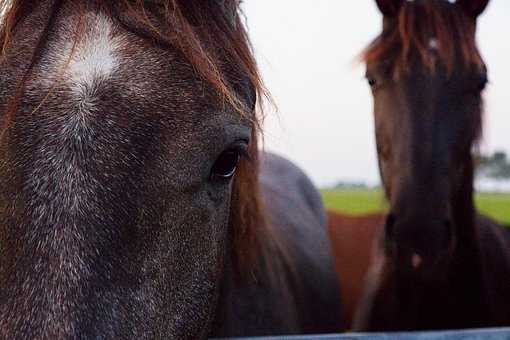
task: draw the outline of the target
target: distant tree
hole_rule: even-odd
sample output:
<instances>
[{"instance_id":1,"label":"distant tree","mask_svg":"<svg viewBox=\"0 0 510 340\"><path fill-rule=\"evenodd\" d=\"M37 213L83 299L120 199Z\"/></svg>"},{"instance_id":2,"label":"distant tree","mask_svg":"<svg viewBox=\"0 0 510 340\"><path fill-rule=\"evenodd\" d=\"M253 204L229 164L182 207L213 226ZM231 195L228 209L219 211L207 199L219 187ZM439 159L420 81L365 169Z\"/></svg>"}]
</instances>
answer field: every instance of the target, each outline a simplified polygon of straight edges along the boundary
<instances>
[{"instance_id":1,"label":"distant tree","mask_svg":"<svg viewBox=\"0 0 510 340\"><path fill-rule=\"evenodd\" d=\"M507 156L505 152L501 151L496 151L493 155L492 157L494 162L496 163L503 164L507 164Z\"/></svg>"},{"instance_id":2,"label":"distant tree","mask_svg":"<svg viewBox=\"0 0 510 340\"><path fill-rule=\"evenodd\" d=\"M478 167L477 168L477 174L479 177L483 177L495 179L510 179L510 162L505 151L497 151L490 155L478 155L477 158Z\"/></svg>"},{"instance_id":3,"label":"distant tree","mask_svg":"<svg viewBox=\"0 0 510 340\"><path fill-rule=\"evenodd\" d=\"M339 181L334 187L334 188L339 189L361 189L366 188L368 187L366 183L362 182L346 181Z\"/></svg>"}]
</instances>

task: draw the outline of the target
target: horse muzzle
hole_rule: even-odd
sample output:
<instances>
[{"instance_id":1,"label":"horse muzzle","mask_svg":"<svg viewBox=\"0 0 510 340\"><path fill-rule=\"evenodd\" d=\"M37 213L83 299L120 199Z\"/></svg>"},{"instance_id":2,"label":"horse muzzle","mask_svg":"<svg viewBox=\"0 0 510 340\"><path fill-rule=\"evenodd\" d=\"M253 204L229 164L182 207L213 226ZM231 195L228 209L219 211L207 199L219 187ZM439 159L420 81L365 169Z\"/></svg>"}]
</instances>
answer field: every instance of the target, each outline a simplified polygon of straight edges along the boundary
<instances>
[{"instance_id":1,"label":"horse muzzle","mask_svg":"<svg viewBox=\"0 0 510 340\"><path fill-rule=\"evenodd\" d=\"M395 270L405 276L411 276L424 281L432 281L443 280L447 275L455 246L452 224L449 219L436 220L432 219L416 218L400 218L393 214L389 214L386 220L385 231L385 237L386 253L394 265Z\"/></svg>"}]
</instances>

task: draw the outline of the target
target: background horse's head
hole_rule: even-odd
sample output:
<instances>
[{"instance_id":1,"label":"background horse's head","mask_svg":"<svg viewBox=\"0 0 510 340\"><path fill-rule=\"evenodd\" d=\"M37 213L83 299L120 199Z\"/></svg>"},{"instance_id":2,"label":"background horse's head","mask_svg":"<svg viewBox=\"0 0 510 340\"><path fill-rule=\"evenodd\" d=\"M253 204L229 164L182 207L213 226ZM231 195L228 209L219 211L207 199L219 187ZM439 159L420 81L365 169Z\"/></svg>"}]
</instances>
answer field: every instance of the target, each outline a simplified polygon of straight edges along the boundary
<instances>
[{"instance_id":1,"label":"background horse's head","mask_svg":"<svg viewBox=\"0 0 510 340\"><path fill-rule=\"evenodd\" d=\"M212 317L227 250L231 243L239 266L249 263L254 226L261 223L257 186L257 118L253 113L257 94L261 87L239 12L237 0L211 1L168 0L154 1L131 1L3 0L0 4L5 13L0 34L3 51L0 68L0 333L2 338L195 338L205 336Z\"/></svg>"},{"instance_id":2,"label":"background horse's head","mask_svg":"<svg viewBox=\"0 0 510 340\"><path fill-rule=\"evenodd\" d=\"M486 7L488 0L459 0L455 2L443 0L377 0L377 5L384 16L382 33L362 54L367 66L366 76L372 90L374 101L375 126L380 172L390 207L385 230L386 254L396 262L399 271L422 278L439 279L447 266L451 253L474 233L471 227L473 218L472 191L473 170L471 152L473 145L481 133L482 109L482 92L487 82L486 69L475 43L476 18Z\"/></svg>"}]
</instances>

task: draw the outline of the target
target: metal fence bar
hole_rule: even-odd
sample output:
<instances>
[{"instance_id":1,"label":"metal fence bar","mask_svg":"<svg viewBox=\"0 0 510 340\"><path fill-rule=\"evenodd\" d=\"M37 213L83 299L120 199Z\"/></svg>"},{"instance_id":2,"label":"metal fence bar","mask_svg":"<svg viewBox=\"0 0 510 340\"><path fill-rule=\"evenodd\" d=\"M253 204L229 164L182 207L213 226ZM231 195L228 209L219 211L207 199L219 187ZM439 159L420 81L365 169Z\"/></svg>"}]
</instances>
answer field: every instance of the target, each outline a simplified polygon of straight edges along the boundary
<instances>
[{"instance_id":1,"label":"metal fence bar","mask_svg":"<svg viewBox=\"0 0 510 340\"><path fill-rule=\"evenodd\" d=\"M322 335L288 336L277 336L250 338L235 338L233 339L252 340L345 340L349 339L358 340L510 340L510 328L493 328L489 329L466 330L446 331L416 332L381 333L351 333Z\"/></svg>"}]
</instances>

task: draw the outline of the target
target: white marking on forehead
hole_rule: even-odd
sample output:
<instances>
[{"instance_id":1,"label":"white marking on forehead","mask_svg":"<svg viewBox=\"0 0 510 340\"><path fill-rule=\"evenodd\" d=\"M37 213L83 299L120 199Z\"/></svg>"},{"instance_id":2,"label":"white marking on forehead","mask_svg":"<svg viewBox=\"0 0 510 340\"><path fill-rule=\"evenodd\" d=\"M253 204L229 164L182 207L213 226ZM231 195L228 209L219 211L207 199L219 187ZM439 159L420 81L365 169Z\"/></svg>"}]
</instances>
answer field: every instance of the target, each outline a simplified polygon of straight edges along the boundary
<instances>
[{"instance_id":1,"label":"white marking on forehead","mask_svg":"<svg viewBox=\"0 0 510 340\"><path fill-rule=\"evenodd\" d=\"M435 51L439 49L439 44L437 38L430 38L429 41L429 49Z\"/></svg>"},{"instance_id":2,"label":"white marking on forehead","mask_svg":"<svg viewBox=\"0 0 510 340\"><path fill-rule=\"evenodd\" d=\"M122 51L128 44L126 35L115 31L115 25L112 20L103 14L90 12L85 15L83 32L75 44L74 40L78 17L72 15L56 25L58 29L49 39L47 52L43 57L34 74L35 78L27 88L27 94L45 97L44 96L49 93L62 90L65 94L65 101L60 109L64 110L70 115L67 124L62 132L75 134L87 128L87 116L96 110L99 104L99 94L106 81L120 68L123 58ZM44 105L44 100L38 105Z\"/></svg>"},{"instance_id":3,"label":"white marking on forehead","mask_svg":"<svg viewBox=\"0 0 510 340\"><path fill-rule=\"evenodd\" d=\"M100 13L86 13L85 17L84 30L73 49L76 27L79 20L77 16L70 16L58 26L58 31L49 39L48 53L44 55L35 78L33 85L28 91L40 95L41 91L46 92L54 91L55 87L70 91L72 103L76 105L78 112L90 112L97 101L97 93L102 84L114 74L120 65L122 56L122 49L128 44L126 35L114 32L115 25L111 19Z\"/></svg>"},{"instance_id":4,"label":"white marking on forehead","mask_svg":"<svg viewBox=\"0 0 510 340\"><path fill-rule=\"evenodd\" d=\"M86 93L90 91L101 81L110 77L118 65L118 56L115 52L119 50L123 44L123 38L112 36L112 23L110 19L101 14L94 14L87 17L87 30L78 43L65 74L65 80L75 94L83 98ZM68 48L68 52L62 56L67 59L71 51L72 43Z\"/></svg>"},{"instance_id":5,"label":"white marking on forehead","mask_svg":"<svg viewBox=\"0 0 510 340\"><path fill-rule=\"evenodd\" d=\"M114 68L115 60L112 51L113 47L110 40L111 28L110 24L104 17L98 17L95 30L92 37L87 35L84 42L79 45L77 50L71 61L69 68L69 72L71 79L77 82L82 82L86 84L91 84L95 76L108 76Z\"/></svg>"}]
</instances>

